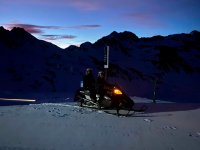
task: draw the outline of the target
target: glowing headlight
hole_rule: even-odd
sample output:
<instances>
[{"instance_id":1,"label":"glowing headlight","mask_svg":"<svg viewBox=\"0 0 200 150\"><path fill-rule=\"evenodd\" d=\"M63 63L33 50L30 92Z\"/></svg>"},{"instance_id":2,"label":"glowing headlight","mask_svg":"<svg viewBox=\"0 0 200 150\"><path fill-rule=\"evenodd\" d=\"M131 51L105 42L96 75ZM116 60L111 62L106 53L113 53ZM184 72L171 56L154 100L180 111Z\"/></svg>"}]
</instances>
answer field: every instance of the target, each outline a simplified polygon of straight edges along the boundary
<instances>
[{"instance_id":1,"label":"glowing headlight","mask_svg":"<svg viewBox=\"0 0 200 150\"><path fill-rule=\"evenodd\" d=\"M114 94L118 95L122 95L122 94L121 90L120 90L116 88L114 90Z\"/></svg>"}]
</instances>

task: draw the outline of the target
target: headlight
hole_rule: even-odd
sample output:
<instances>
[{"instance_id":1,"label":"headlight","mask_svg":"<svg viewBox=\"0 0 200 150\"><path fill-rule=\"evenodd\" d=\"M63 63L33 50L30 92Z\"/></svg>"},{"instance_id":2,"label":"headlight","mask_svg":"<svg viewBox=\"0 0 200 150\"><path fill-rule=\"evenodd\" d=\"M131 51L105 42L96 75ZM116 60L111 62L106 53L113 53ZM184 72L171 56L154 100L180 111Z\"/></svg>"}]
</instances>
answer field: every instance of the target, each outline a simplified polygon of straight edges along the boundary
<instances>
[{"instance_id":1,"label":"headlight","mask_svg":"<svg viewBox=\"0 0 200 150\"><path fill-rule=\"evenodd\" d=\"M122 91L116 88L114 88L114 94L118 95L122 95Z\"/></svg>"}]
</instances>

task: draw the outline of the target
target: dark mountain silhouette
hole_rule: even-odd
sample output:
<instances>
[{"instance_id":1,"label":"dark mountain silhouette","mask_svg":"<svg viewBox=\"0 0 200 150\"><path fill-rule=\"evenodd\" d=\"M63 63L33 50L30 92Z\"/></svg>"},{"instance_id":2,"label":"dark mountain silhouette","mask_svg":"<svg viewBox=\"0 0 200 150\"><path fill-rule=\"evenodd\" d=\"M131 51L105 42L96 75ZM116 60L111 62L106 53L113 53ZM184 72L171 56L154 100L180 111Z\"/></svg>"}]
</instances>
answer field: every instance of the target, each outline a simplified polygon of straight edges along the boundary
<instances>
[{"instance_id":1,"label":"dark mountain silhouette","mask_svg":"<svg viewBox=\"0 0 200 150\"><path fill-rule=\"evenodd\" d=\"M156 90L158 99L177 101L181 101L200 102L200 93L198 92L200 88L200 82L199 78L200 72L200 32L194 31L188 34L185 33L166 36L156 36L149 38L139 38L133 33L126 31L121 33L113 32L109 35L103 37L94 43L87 42L80 45L80 47L70 46L66 49L62 49L50 43L39 40L21 28L14 28L10 31L6 30L0 26L0 75L0 89L2 94L12 92L16 92L20 93L27 92L69 92L73 93L79 86L80 81L84 72L87 67L93 68L95 76L99 70L103 70L104 48L110 46L110 58L108 74L110 82L115 82L121 86L129 94L133 96L140 96L149 98L153 98L153 91Z\"/></svg>"}]
</instances>

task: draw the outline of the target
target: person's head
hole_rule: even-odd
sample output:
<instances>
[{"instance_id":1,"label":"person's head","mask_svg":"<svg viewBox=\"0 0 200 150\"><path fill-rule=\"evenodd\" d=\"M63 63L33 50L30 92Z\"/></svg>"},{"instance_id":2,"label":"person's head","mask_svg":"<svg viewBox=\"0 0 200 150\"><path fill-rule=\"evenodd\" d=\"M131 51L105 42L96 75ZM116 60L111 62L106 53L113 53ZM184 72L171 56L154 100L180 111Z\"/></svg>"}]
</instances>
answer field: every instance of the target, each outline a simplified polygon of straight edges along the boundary
<instances>
[{"instance_id":1,"label":"person's head","mask_svg":"<svg viewBox=\"0 0 200 150\"><path fill-rule=\"evenodd\" d=\"M99 77L104 78L104 72L103 71L99 71L98 74Z\"/></svg>"},{"instance_id":2,"label":"person's head","mask_svg":"<svg viewBox=\"0 0 200 150\"><path fill-rule=\"evenodd\" d=\"M92 69L91 68L87 68L86 71L86 75L91 74L92 74Z\"/></svg>"}]
</instances>

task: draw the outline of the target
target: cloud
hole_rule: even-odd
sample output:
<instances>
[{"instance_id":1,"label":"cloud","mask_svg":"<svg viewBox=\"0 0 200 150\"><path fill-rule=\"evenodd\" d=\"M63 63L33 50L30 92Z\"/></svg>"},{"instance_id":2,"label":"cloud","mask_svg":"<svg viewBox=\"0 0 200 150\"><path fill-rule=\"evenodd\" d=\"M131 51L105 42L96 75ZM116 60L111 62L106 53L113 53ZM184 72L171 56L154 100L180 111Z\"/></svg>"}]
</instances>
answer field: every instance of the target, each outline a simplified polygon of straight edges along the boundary
<instances>
[{"instance_id":1,"label":"cloud","mask_svg":"<svg viewBox=\"0 0 200 150\"><path fill-rule=\"evenodd\" d=\"M126 17L132 20L143 23L146 22L147 22L152 19L152 16L150 14L144 13L130 13L126 15Z\"/></svg>"},{"instance_id":2,"label":"cloud","mask_svg":"<svg viewBox=\"0 0 200 150\"><path fill-rule=\"evenodd\" d=\"M81 10L88 11L101 10L105 8L113 9L115 12L116 8L121 9L119 8L136 10L141 9L147 9L150 7L159 6L159 7L171 9L173 6L173 10L180 9L180 8L187 9L191 9L195 7L195 9L199 8L200 2L199 0L167 0L169 1L163 0L148 0L148 2L143 0L57 0L59 1L51 0L5 0L0 2L0 7L2 7L14 5L19 5L42 6L53 6L58 7L56 6L72 7L76 9Z\"/></svg>"},{"instance_id":3,"label":"cloud","mask_svg":"<svg viewBox=\"0 0 200 150\"><path fill-rule=\"evenodd\" d=\"M3 2L4 4L11 5L35 5L39 6L37 5L44 6L53 6L57 7L58 6L71 7L79 10L86 11L90 11L99 10L100 8L100 4L98 0L61 0L57 1L53 0L14 0L16 1L10 0L5 0L7 1Z\"/></svg>"},{"instance_id":4,"label":"cloud","mask_svg":"<svg viewBox=\"0 0 200 150\"><path fill-rule=\"evenodd\" d=\"M164 26L162 22L159 21L157 17L153 14L149 13L128 13L130 14L126 14L122 17L126 16L124 17L133 23L144 27L152 27L150 28L154 27L152 28L157 27L162 27Z\"/></svg>"},{"instance_id":5,"label":"cloud","mask_svg":"<svg viewBox=\"0 0 200 150\"><path fill-rule=\"evenodd\" d=\"M42 38L45 40L52 40L65 39L74 39L78 36L70 35L42 35Z\"/></svg>"},{"instance_id":6,"label":"cloud","mask_svg":"<svg viewBox=\"0 0 200 150\"><path fill-rule=\"evenodd\" d=\"M57 26L41 26L29 24L12 23L8 23L10 24L4 24L5 28L10 29L12 29L14 27L18 27L23 28L28 32L34 34L39 34L43 33L42 29L63 29L63 27Z\"/></svg>"},{"instance_id":7,"label":"cloud","mask_svg":"<svg viewBox=\"0 0 200 150\"><path fill-rule=\"evenodd\" d=\"M41 29L54 29L58 30L69 29L79 29L83 30L94 29L101 27L101 25L80 25L68 27L56 26L45 26L35 25L29 24L13 23L7 23L9 24L4 24L5 28L9 29L10 30L15 27L18 27L23 28L28 32L32 34L41 34L45 32Z\"/></svg>"},{"instance_id":8,"label":"cloud","mask_svg":"<svg viewBox=\"0 0 200 150\"><path fill-rule=\"evenodd\" d=\"M80 29L93 29L101 27L101 25L81 25L77 26L73 26L67 28Z\"/></svg>"},{"instance_id":9,"label":"cloud","mask_svg":"<svg viewBox=\"0 0 200 150\"><path fill-rule=\"evenodd\" d=\"M70 5L75 8L81 10L88 11L92 11L99 10L101 6L100 7L99 2L98 4L96 0L96 2L93 0L94 1L90 0L83 0L85 1L81 0L75 0L77 1L74 0L72 1L71 1Z\"/></svg>"}]
</instances>

